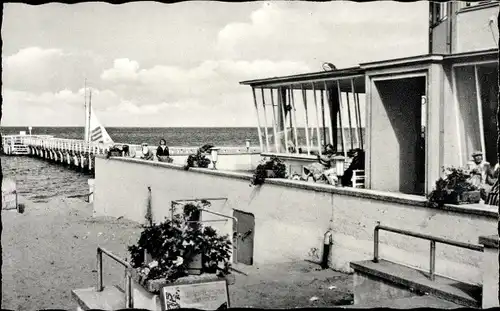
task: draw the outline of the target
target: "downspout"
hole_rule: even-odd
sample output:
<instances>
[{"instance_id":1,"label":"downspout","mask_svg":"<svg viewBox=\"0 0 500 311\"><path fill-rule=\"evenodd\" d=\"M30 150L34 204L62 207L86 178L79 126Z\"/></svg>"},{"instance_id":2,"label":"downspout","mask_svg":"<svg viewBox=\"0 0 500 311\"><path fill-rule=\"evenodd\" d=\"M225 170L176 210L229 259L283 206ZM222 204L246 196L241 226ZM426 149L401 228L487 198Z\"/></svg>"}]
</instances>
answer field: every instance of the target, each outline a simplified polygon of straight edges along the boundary
<instances>
[{"instance_id":1,"label":"downspout","mask_svg":"<svg viewBox=\"0 0 500 311\"><path fill-rule=\"evenodd\" d=\"M321 267L322 269L326 269L329 267L328 263L329 253L330 255L331 246L333 243L333 231L330 227L327 232L324 235L324 239L323 254L321 263Z\"/></svg>"}]
</instances>

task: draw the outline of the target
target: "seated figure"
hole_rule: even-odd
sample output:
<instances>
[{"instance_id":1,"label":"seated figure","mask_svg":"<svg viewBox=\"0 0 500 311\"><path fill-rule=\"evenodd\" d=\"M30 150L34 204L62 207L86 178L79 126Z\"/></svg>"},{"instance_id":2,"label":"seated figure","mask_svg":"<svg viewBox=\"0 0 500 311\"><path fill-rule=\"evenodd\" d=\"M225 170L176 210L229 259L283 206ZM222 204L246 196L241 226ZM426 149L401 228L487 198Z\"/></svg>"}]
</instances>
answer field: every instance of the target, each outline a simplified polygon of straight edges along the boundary
<instances>
[{"instance_id":1,"label":"seated figure","mask_svg":"<svg viewBox=\"0 0 500 311\"><path fill-rule=\"evenodd\" d=\"M154 160L154 156L152 152L150 150L147 144L145 143L143 143L142 146L142 157L141 155L140 159L147 160Z\"/></svg>"},{"instance_id":2,"label":"seated figure","mask_svg":"<svg viewBox=\"0 0 500 311\"><path fill-rule=\"evenodd\" d=\"M492 187L487 182L487 178L491 169L490 164L483 159L483 154L481 151L477 151L472 154L473 160L467 164L467 168L471 176L469 180L470 183L478 188L483 194Z\"/></svg>"},{"instance_id":3,"label":"seated figure","mask_svg":"<svg viewBox=\"0 0 500 311\"><path fill-rule=\"evenodd\" d=\"M335 155L335 150L331 144L326 144L324 152L320 157L318 154L318 162L304 167L303 178L306 180L311 180L316 182L320 182L329 183L334 185L337 184L338 179L336 175L336 171L334 167L332 167L332 162Z\"/></svg>"},{"instance_id":4,"label":"seated figure","mask_svg":"<svg viewBox=\"0 0 500 311\"><path fill-rule=\"evenodd\" d=\"M365 155L363 150L358 148L353 151L354 155L353 159L351 163L341 178L341 179L342 186L347 186L351 187L352 185L353 170L364 170L365 168Z\"/></svg>"}]
</instances>

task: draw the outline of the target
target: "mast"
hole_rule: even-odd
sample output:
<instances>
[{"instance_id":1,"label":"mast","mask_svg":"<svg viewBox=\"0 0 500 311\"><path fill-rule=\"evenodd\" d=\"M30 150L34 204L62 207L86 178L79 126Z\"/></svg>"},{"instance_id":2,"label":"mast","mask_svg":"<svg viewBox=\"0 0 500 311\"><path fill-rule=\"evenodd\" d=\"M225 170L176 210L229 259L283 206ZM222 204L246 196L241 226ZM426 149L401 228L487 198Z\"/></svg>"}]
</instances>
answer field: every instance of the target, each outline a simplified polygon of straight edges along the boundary
<instances>
[{"instance_id":1,"label":"mast","mask_svg":"<svg viewBox=\"0 0 500 311\"><path fill-rule=\"evenodd\" d=\"M89 93L89 102L88 109L88 133L87 142L90 143L91 141L90 139L91 135L90 131L91 131L90 125L91 115L92 110L91 109L91 99L92 91L90 88Z\"/></svg>"},{"instance_id":2,"label":"mast","mask_svg":"<svg viewBox=\"0 0 500 311\"><path fill-rule=\"evenodd\" d=\"M85 124L84 135L84 140L87 140L89 128L88 120L87 116L89 112L89 110L87 106L86 95L86 77L84 80L84 98L85 116Z\"/></svg>"}]
</instances>

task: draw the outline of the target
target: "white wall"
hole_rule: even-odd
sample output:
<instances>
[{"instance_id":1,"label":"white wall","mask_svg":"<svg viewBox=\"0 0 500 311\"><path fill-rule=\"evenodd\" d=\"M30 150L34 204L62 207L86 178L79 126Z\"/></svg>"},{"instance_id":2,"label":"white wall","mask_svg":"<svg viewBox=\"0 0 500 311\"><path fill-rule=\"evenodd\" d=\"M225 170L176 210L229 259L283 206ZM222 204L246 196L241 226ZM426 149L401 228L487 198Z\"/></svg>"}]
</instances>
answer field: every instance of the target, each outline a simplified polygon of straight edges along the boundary
<instances>
[{"instance_id":1,"label":"white wall","mask_svg":"<svg viewBox=\"0 0 500 311\"><path fill-rule=\"evenodd\" d=\"M270 180L260 187L250 187L250 174L216 171L205 169L193 169L186 171L175 165L120 158L105 159L96 158L95 196L94 207L95 215L120 216L143 223L147 199L147 186L151 186L153 215L155 222L169 216L171 200L216 197L228 197L227 205L220 204L212 208L229 215L235 208L255 215L254 264L282 262L307 259L320 260L324 235L330 224L334 232L331 268L349 272L349 261L370 259L373 255L373 229L377 220L390 226L429 234L464 242L476 243L479 235L489 235L496 232L497 223L495 211L472 214L472 207L448 207L452 210L425 208L421 197L362 189L342 188L284 180ZM414 265L423 269L428 269L429 243L381 231L381 258ZM481 282L479 267L481 259L480 254L437 244L437 271L464 281Z\"/></svg>"}]
</instances>

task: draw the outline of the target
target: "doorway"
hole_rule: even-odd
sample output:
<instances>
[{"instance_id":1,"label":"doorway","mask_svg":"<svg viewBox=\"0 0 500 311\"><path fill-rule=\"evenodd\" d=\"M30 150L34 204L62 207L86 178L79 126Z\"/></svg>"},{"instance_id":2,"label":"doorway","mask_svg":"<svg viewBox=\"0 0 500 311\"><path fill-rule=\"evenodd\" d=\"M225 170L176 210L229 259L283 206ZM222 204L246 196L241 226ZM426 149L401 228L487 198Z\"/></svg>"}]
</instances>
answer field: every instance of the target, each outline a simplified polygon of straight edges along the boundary
<instances>
[{"instance_id":1,"label":"doorway","mask_svg":"<svg viewBox=\"0 0 500 311\"><path fill-rule=\"evenodd\" d=\"M233 228L235 243L233 243L233 253L236 254L236 259L238 263L242 263L248 265L253 265L254 236L255 234L255 218L253 214L245 212L238 210L234 210L234 216L237 220L237 224L233 222Z\"/></svg>"},{"instance_id":2,"label":"doorway","mask_svg":"<svg viewBox=\"0 0 500 311\"><path fill-rule=\"evenodd\" d=\"M374 81L371 102L371 189L422 195L425 193L426 157L425 147L426 143L426 109L428 105L426 98L426 79L425 75L407 78L393 78Z\"/></svg>"}]
</instances>

